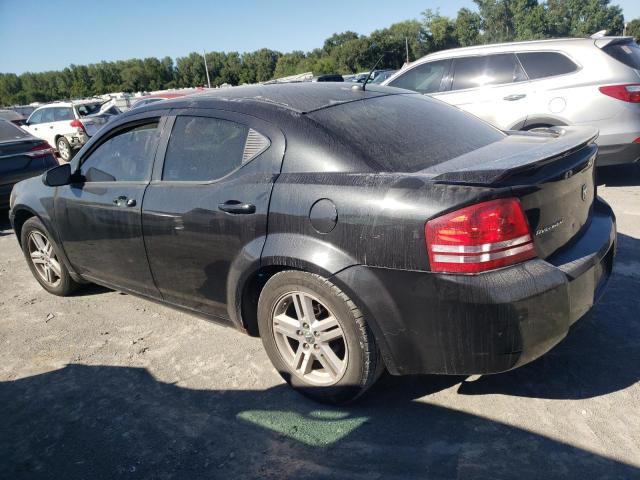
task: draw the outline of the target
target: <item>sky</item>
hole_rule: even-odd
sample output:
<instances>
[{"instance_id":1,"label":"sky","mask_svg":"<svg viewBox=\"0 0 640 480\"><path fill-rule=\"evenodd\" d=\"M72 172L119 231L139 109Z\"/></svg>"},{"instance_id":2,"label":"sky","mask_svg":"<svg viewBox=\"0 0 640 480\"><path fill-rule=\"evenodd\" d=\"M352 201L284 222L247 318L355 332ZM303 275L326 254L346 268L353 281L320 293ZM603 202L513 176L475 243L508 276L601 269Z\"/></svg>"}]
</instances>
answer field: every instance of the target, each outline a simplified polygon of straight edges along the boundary
<instances>
[{"instance_id":1,"label":"sky","mask_svg":"<svg viewBox=\"0 0 640 480\"><path fill-rule=\"evenodd\" d=\"M365 34L399 21L418 18L426 8L439 9L441 14L454 17L461 7L476 9L471 0L322 0L314 1L286 0L254 1L244 0L127 0L0 0L0 72L22 73L61 69L71 64L77 65L132 58L184 56L193 51L252 51L264 47L283 52L295 50L309 51L322 45L325 39L334 33L349 30ZM626 21L640 16L640 0L612 0L622 7Z\"/></svg>"}]
</instances>

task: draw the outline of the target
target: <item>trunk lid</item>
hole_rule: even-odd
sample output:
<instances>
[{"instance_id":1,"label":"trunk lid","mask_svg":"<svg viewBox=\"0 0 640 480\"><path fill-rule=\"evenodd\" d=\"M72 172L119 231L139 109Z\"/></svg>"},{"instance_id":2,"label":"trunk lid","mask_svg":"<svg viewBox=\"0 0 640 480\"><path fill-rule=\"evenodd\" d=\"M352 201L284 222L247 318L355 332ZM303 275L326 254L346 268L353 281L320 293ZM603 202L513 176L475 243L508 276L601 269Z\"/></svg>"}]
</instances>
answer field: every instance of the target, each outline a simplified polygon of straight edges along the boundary
<instances>
[{"instance_id":1,"label":"trunk lid","mask_svg":"<svg viewBox=\"0 0 640 480\"><path fill-rule=\"evenodd\" d=\"M594 160L598 149L594 142L598 130L586 127L554 127L530 132L512 132L503 140L422 171L433 176L433 180L440 183L474 185L495 187L519 198L527 216L537 253L540 258L546 258L574 238L589 222L596 193Z\"/></svg>"}]
</instances>

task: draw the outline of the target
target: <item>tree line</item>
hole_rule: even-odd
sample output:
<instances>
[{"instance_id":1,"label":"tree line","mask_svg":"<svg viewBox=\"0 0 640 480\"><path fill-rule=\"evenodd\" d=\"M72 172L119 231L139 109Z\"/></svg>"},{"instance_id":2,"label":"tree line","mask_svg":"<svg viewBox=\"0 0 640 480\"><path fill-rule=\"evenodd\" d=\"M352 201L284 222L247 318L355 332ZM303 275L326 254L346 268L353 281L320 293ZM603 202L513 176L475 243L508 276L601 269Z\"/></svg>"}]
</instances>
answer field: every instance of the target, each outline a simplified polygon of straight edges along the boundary
<instances>
[{"instance_id":1,"label":"tree line","mask_svg":"<svg viewBox=\"0 0 640 480\"><path fill-rule=\"evenodd\" d=\"M403 21L363 36L351 31L333 34L322 46L309 52L297 51L283 53L265 48L252 52L207 52L206 56L211 85L254 83L310 71L316 74L334 73L347 74L368 70L380 58L379 68L400 68L407 59L411 61L438 50L487 43L562 37L585 37L605 28L610 35L621 35L625 26L621 7L604 0L475 0L477 11L462 7L453 19L430 9L424 11L420 19ZM206 73L201 53L193 52L184 57L132 59L84 65L71 65L63 70L20 74L0 73L0 105L14 105L90 96L112 92L134 92L206 85ZM640 39L640 18L628 23L626 33Z\"/></svg>"}]
</instances>

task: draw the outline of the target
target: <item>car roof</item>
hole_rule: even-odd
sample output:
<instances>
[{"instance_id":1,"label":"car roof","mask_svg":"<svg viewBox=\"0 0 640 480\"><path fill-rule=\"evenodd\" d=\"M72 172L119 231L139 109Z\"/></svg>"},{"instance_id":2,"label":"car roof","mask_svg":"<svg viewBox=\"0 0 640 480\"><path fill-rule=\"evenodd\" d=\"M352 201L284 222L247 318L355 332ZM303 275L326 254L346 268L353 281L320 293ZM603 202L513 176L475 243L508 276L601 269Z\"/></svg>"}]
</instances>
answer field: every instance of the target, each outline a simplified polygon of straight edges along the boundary
<instances>
[{"instance_id":1,"label":"car roof","mask_svg":"<svg viewBox=\"0 0 640 480\"><path fill-rule=\"evenodd\" d=\"M226 88L155 103L140 108L151 110L171 108L214 108L223 105L228 109L235 104L239 107L234 109L239 111L247 109L239 106L241 104L258 104L292 111L298 113L307 113L340 104L382 96L394 94L408 94L413 92L395 88L368 84L364 91L351 85L337 82L299 82L295 83L279 83L254 85Z\"/></svg>"},{"instance_id":2,"label":"car roof","mask_svg":"<svg viewBox=\"0 0 640 480\"><path fill-rule=\"evenodd\" d=\"M553 49L560 49L576 45L596 45L603 46L608 43L612 42L627 41L633 40L633 37L613 36L608 37L588 38L567 38L520 41L479 45L443 50L429 54L405 66L402 70L404 70L412 65L418 64L428 60L432 60L442 58L448 58L485 53L498 53L503 51L514 52L521 51Z\"/></svg>"}]
</instances>

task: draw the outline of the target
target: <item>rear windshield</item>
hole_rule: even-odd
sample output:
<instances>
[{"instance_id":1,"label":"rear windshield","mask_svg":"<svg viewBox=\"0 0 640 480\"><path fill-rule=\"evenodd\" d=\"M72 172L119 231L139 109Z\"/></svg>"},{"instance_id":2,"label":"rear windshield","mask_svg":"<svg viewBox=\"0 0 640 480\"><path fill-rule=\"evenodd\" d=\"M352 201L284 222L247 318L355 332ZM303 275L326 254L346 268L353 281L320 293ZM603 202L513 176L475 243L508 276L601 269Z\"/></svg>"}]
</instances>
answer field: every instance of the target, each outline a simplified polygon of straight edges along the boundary
<instances>
[{"instance_id":1,"label":"rear windshield","mask_svg":"<svg viewBox=\"0 0 640 480\"><path fill-rule=\"evenodd\" d=\"M626 65L632 68L640 70L640 47L633 40L631 43L608 45L603 48L603 51L612 57Z\"/></svg>"},{"instance_id":2,"label":"rear windshield","mask_svg":"<svg viewBox=\"0 0 640 480\"><path fill-rule=\"evenodd\" d=\"M99 113L102 103L92 103L90 104L84 104L76 105L76 110L79 116L82 117L89 115L96 114L94 113Z\"/></svg>"},{"instance_id":3,"label":"rear windshield","mask_svg":"<svg viewBox=\"0 0 640 480\"><path fill-rule=\"evenodd\" d=\"M373 170L391 172L416 172L444 162L504 138L504 134L487 123L456 108L423 95L391 95L342 104L314 112L308 115L320 123L349 146L360 151Z\"/></svg>"},{"instance_id":4,"label":"rear windshield","mask_svg":"<svg viewBox=\"0 0 640 480\"><path fill-rule=\"evenodd\" d=\"M4 142L9 141L21 139L25 138L29 136L25 131L21 129L9 122L4 120L0 120L0 142Z\"/></svg>"}]
</instances>

